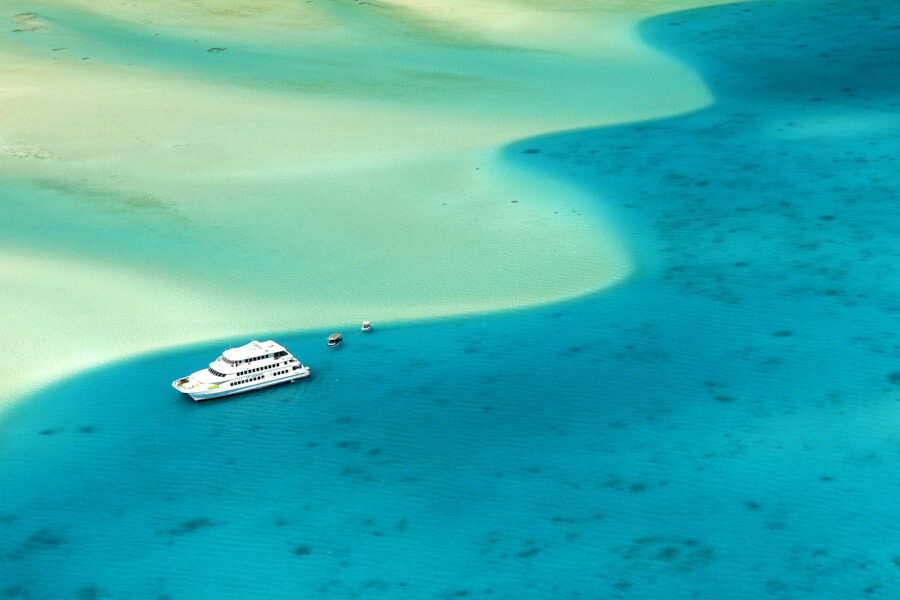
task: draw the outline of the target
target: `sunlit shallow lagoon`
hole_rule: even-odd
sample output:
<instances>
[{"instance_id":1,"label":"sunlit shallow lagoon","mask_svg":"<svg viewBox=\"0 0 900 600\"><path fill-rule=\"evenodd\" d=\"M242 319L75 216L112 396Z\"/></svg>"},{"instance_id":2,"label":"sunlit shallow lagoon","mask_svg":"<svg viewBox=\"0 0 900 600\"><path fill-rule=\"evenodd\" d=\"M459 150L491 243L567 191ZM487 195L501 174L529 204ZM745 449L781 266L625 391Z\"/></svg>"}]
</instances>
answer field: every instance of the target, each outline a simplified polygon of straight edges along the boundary
<instances>
[{"instance_id":1,"label":"sunlit shallow lagoon","mask_svg":"<svg viewBox=\"0 0 900 600\"><path fill-rule=\"evenodd\" d=\"M592 296L541 308L481 317L375 327L369 335L346 328L343 348L326 348L327 331L271 334L314 369L310 380L200 406L177 396L167 383L213 358L234 339L139 358L65 380L18 404L4 419L0 476L0 577L6 596L25 598L469 597L474 598L894 598L900 592L896 468L900 421L896 197L898 67L891 54L900 47L897 5L881 1L841 5L806 1L736 5L664 16L645 23L644 36L694 65L713 87L719 102L704 111L670 119L529 139L506 148L508 160L585 185L613 215L640 267L630 281Z\"/></svg>"},{"instance_id":2,"label":"sunlit shallow lagoon","mask_svg":"<svg viewBox=\"0 0 900 600\"><path fill-rule=\"evenodd\" d=\"M27 340L49 350L65 373L137 353L241 333L319 326L368 318L382 322L530 306L594 291L626 278L633 266L622 242L590 197L569 182L511 166L497 151L512 140L550 131L675 114L709 104L710 90L692 69L642 43L634 31L635 15L588 4L568 11L551 4L453 6L455 17L499 10L511 24L498 30L476 18L462 28L440 21L447 9L383 4L273 2L224 10L217 0L127 5L112 1L38 0L2 6L0 37L2 127L0 131L0 198L9 217L0 223L0 274L5 292L0 298L0 354ZM0 364L0 407L46 372ZM58 318L46 299L61 297L79 308L79 319Z\"/></svg>"}]
</instances>

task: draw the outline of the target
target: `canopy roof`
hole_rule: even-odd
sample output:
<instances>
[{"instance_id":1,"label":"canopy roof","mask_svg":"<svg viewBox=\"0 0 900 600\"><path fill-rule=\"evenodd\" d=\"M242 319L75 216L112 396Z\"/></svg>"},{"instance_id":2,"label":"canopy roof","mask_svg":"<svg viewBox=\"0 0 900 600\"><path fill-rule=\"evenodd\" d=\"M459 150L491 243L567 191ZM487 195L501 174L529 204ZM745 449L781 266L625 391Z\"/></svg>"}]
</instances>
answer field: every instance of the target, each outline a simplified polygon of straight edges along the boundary
<instances>
[{"instance_id":1,"label":"canopy roof","mask_svg":"<svg viewBox=\"0 0 900 600\"><path fill-rule=\"evenodd\" d=\"M236 348L232 348L224 351L223 356L227 359L233 361L238 361L264 355L270 354L284 350L284 347L271 340L261 342L254 340L246 344Z\"/></svg>"}]
</instances>

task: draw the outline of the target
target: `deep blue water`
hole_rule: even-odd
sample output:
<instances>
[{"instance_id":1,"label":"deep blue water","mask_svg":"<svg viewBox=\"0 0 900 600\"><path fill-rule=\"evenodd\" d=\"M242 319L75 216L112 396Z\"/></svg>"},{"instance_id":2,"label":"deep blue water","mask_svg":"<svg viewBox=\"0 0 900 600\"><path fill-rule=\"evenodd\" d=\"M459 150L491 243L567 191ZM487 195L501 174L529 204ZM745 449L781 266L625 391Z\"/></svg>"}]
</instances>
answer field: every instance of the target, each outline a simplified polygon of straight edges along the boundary
<instances>
[{"instance_id":1,"label":"deep blue water","mask_svg":"<svg viewBox=\"0 0 900 600\"><path fill-rule=\"evenodd\" d=\"M582 182L615 212L642 267L631 282L589 297L535 310L346 333L346 345L334 352L324 346L326 332L272 334L314 369L311 380L200 406L180 399L168 382L206 363L233 340L152 356L84 374L34 395L3 420L0 442L0 593L13 598L897 598L900 593L900 338L898 151L900 147L900 5L892 1L833 3L807 0L727 6L669 15L646 22L644 36L698 68L718 97L714 107L677 118L531 139L508 148L510 158Z\"/></svg>"}]
</instances>

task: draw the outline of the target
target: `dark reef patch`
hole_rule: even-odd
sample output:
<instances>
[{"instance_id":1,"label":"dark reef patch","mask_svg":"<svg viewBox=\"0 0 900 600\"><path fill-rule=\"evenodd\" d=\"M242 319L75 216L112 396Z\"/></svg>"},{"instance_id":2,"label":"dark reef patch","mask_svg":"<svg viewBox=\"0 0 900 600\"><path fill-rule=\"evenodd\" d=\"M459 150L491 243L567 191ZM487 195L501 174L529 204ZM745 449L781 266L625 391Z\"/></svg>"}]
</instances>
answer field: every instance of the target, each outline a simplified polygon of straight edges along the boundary
<instances>
[{"instance_id":1,"label":"dark reef patch","mask_svg":"<svg viewBox=\"0 0 900 600\"><path fill-rule=\"evenodd\" d=\"M79 587L76 591L76 595L79 600L97 600L102 597L106 596L98 586L93 585Z\"/></svg>"},{"instance_id":2,"label":"dark reef patch","mask_svg":"<svg viewBox=\"0 0 900 600\"><path fill-rule=\"evenodd\" d=\"M27 539L14 550L10 556L14 559L22 559L34 552L48 551L57 549L65 544L69 543L68 538L63 534L62 529L46 528L42 528L29 535Z\"/></svg>"},{"instance_id":3,"label":"dark reef patch","mask_svg":"<svg viewBox=\"0 0 900 600\"><path fill-rule=\"evenodd\" d=\"M692 538L682 538L666 536L651 536L636 539L628 546L620 548L615 548L611 551L623 560L641 564L643 568L652 568L682 572L694 571L710 564L714 558L713 549Z\"/></svg>"},{"instance_id":4,"label":"dark reef patch","mask_svg":"<svg viewBox=\"0 0 900 600\"><path fill-rule=\"evenodd\" d=\"M183 521L182 523L175 527L157 531L157 535L180 536L196 532L200 530L212 527L220 524L207 517L198 517Z\"/></svg>"}]
</instances>

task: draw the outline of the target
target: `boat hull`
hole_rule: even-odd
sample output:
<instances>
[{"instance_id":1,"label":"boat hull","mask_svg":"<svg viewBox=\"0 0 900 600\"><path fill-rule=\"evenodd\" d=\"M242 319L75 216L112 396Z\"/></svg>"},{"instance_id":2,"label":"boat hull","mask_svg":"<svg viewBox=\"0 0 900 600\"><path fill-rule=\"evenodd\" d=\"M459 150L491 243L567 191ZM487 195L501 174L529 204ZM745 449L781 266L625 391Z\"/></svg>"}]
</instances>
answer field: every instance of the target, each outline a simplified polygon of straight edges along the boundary
<instances>
[{"instance_id":1,"label":"boat hull","mask_svg":"<svg viewBox=\"0 0 900 600\"><path fill-rule=\"evenodd\" d=\"M199 386L194 388L186 389L179 388L179 382L182 380L177 380L172 383L173 387L180 392L188 395L196 402L200 402L238 394L257 390L284 383L292 382L298 379L303 379L310 376L310 370L308 366L303 366L302 368L281 377L268 380L258 381L234 388L232 387L227 387L227 382L214 388L199 389Z\"/></svg>"}]
</instances>

